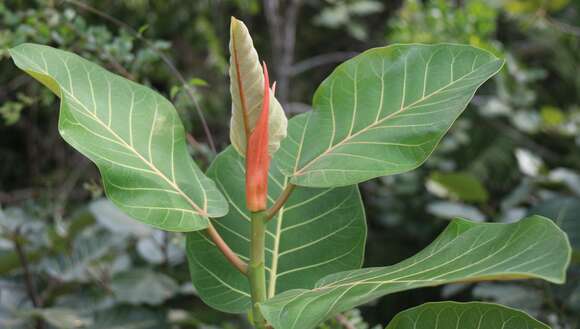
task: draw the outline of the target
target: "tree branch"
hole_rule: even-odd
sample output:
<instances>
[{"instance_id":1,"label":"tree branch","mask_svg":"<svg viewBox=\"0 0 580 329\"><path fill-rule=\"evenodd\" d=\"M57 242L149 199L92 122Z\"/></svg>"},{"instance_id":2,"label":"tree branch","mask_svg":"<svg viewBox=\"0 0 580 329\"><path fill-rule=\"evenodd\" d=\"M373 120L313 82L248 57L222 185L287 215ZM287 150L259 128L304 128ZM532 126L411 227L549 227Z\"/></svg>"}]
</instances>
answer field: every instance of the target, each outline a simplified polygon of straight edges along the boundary
<instances>
[{"instance_id":1,"label":"tree branch","mask_svg":"<svg viewBox=\"0 0 580 329\"><path fill-rule=\"evenodd\" d=\"M331 53L323 54L312 57L301 61L291 66L288 72L290 76L295 76L299 74L319 66L325 65L337 62L341 62L350 58L358 54L357 52L333 52Z\"/></svg>"},{"instance_id":2,"label":"tree branch","mask_svg":"<svg viewBox=\"0 0 580 329\"><path fill-rule=\"evenodd\" d=\"M12 239L14 244L15 250L18 256L23 270L27 293L31 302L35 308L41 306L40 300L35 290L30 269L29 263L21 243L20 241L21 237L18 229L14 234Z\"/></svg>"},{"instance_id":3,"label":"tree branch","mask_svg":"<svg viewBox=\"0 0 580 329\"><path fill-rule=\"evenodd\" d=\"M569 34L575 37L580 37L580 28L558 20L550 16L546 15L545 17L544 15L545 20L552 26L558 30L563 33Z\"/></svg>"},{"instance_id":4,"label":"tree branch","mask_svg":"<svg viewBox=\"0 0 580 329\"><path fill-rule=\"evenodd\" d=\"M286 5L281 7L281 0L264 0L263 3L266 19L270 29L270 36L273 52L273 57L276 69L278 86L277 98L281 102L283 106L289 101L290 77L289 70L294 60L295 43L298 15L303 0L289 0L285 1Z\"/></svg>"},{"instance_id":5,"label":"tree branch","mask_svg":"<svg viewBox=\"0 0 580 329\"><path fill-rule=\"evenodd\" d=\"M24 273L25 284L27 293L30 300L34 308L42 307L42 302L39 297L34 286L32 275L30 268L29 262L20 240L21 236L18 228L14 233L12 237L13 243ZM44 323L41 319L37 319L36 324L36 329L44 329Z\"/></svg>"}]
</instances>

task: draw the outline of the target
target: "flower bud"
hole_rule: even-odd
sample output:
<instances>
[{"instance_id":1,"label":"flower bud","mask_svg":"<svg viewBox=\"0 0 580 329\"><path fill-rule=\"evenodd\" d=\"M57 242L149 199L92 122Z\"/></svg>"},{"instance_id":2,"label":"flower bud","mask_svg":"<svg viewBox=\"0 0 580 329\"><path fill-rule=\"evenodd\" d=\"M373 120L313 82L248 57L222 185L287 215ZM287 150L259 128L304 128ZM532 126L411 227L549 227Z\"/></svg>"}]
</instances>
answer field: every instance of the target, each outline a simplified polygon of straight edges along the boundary
<instances>
[{"instance_id":1,"label":"flower bud","mask_svg":"<svg viewBox=\"0 0 580 329\"><path fill-rule=\"evenodd\" d=\"M270 93L269 79L266 64L263 64L264 78L264 92L262 102L262 110L258 119L257 123L248 140L246 155L246 199L247 207L250 211L255 212L265 210L267 206L268 180L268 176L270 161L270 156L268 151L269 139L268 127L269 125L269 115Z\"/></svg>"}]
</instances>

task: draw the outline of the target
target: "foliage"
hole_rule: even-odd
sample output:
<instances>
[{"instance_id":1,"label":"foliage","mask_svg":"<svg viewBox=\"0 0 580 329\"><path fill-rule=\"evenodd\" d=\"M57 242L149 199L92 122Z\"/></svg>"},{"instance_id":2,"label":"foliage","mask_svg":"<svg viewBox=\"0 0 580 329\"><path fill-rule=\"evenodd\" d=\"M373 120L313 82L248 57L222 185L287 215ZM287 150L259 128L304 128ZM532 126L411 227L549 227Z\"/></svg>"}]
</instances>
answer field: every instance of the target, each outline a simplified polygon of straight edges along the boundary
<instances>
[{"instance_id":1,"label":"foliage","mask_svg":"<svg viewBox=\"0 0 580 329\"><path fill-rule=\"evenodd\" d=\"M357 51L386 42L460 42L480 46L507 60L506 69L476 96L465 113L454 125L425 165L411 172L372 180L360 186L370 222L365 264L372 266L397 262L423 248L446 222L442 219L459 216L486 221L510 222L536 212L552 218L569 233L573 247L575 232L573 210L579 196L578 137L578 40L572 28L578 17L578 7L572 2L536 2L506 1L497 6L493 2L471 0L454 3L443 1L403 1L400 11L391 4L365 11L355 10L359 1L305 2L299 19L297 59L303 59L329 51ZM57 139L53 94L22 78L6 60L0 64L0 112L8 126L0 126L0 190L0 202L18 205L27 210L5 209L16 224L34 218L22 229L35 287L42 295L44 311L26 312L32 305L25 289L25 279L9 232L2 243L0 266L2 281L0 319L27 325L41 318L54 327L55 316L96 328L130 324L139 327L207 328L207 322L222 328L243 328L240 318L218 315L198 302L188 282L183 252L185 241L181 235L156 232L129 219L123 223L115 207L101 199L90 207L107 209L107 216L95 216L99 211L87 212L84 204L103 193L95 172ZM9 48L26 41L48 44L73 51L117 73L153 87L172 100L186 128L199 142L189 149L203 170L213 155L204 144L199 122L184 88L162 62L157 53L131 32L67 2L20 1L1 4L0 35L1 48ZM186 8L173 1L123 1L107 6L88 1L113 17L120 17L153 42L154 46L175 59L201 104L220 145L226 145L227 85L222 77L227 69L227 11L251 23L256 48L269 51L260 4L256 1L197 2ZM578 264L569 269L567 285L561 287L535 282L457 284L388 296L361 309L367 322L386 324L397 311L432 299L451 298L459 300L484 299L522 309L554 328L576 328L580 292ZM130 294L122 301L110 291L111 279L142 271L170 278L181 288L170 297L153 297L162 302L153 309L142 302L130 303ZM329 73L326 65L293 79L292 100L301 101L310 98L310 91ZM323 328L343 328L345 324L368 329L356 312L324 323ZM463 190L466 182L477 187L477 198ZM86 311L75 315L78 302L88 306ZM95 232L102 232L94 244L86 241ZM320 19L336 12L344 19ZM64 283L53 280L62 273L67 279ZM526 5L525 10L517 10L513 3ZM23 310L14 316L14 304ZM384 31L375 27L387 21ZM89 275L81 269L91 268ZM27 152L19 151L23 144Z\"/></svg>"},{"instance_id":2,"label":"foliage","mask_svg":"<svg viewBox=\"0 0 580 329\"><path fill-rule=\"evenodd\" d=\"M478 224L465 220L453 220L443 233L428 247L413 257L392 266L381 268L368 268L337 273L320 279L312 290L296 289L283 293L266 302L262 308L267 319L276 328L312 328L327 316L367 302L379 296L418 287L446 284L455 281L509 280L515 278L542 278L551 282L563 283L569 256L560 251L568 249L567 242L561 230L544 218L538 217L531 217L512 224ZM533 237L534 242L524 240ZM421 322L421 325L427 325L431 322Z\"/></svg>"},{"instance_id":3,"label":"foliage","mask_svg":"<svg viewBox=\"0 0 580 329\"><path fill-rule=\"evenodd\" d=\"M538 321L531 318L525 313L491 304L479 303L474 302L470 303L461 304L449 302L425 304L410 310L401 313L388 325L386 329L400 329L416 327L417 324L424 323L435 323L434 329L443 328L463 328L467 329L472 328L526 328L549 329L546 325Z\"/></svg>"},{"instance_id":4,"label":"foliage","mask_svg":"<svg viewBox=\"0 0 580 329\"><path fill-rule=\"evenodd\" d=\"M321 277L339 270L347 270L359 268L362 264L366 227L362 202L358 190L355 186L337 188L315 189L296 188L279 216L269 222L267 229L268 238L266 247L269 251L266 258L267 280L270 296L280 292L296 288L313 287L315 282ZM187 247L193 281L204 301L225 312L243 313L247 309L250 302L248 285L245 277L233 269L213 246L204 232L189 234ZM250 223L250 212L245 209L243 159L229 147L218 156L208 171L208 175L221 187L234 210L224 217L213 221L224 238L236 253L245 259L249 259ZM270 197L273 201L289 183L279 170L276 156L271 171L269 193ZM289 134L293 138L299 135L304 123L304 115L291 120ZM308 244L317 240L321 242Z\"/></svg>"},{"instance_id":5,"label":"foliage","mask_svg":"<svg viewBox=\"0 0 580 329\"><path fill-rule=\"evenodd\" d=\"M59 131L66 141L98 165L101 173L105 190L109 199L131 216L156 227L171 231L193 231L208 227L207 217L219 217L227 214L227 203L212 181L207 179L190 157L187 151L183 127L173 106L164 98L153 91L110 73L78 56L47 47L30 44L24 44L9 50L17 66L38 80L59 96L62 101L60 110Z\"/></svg>"},{"instance_id":6,"label":"foliage","mask_svg":"<svg viewBox=\"0 0 580 329\"><path fill-rule=\"evenodd\" d=\"M373 184L373 191L392 200L390 205L404 204L411 194L416 200L429 200L426 211L443 218L458 216L510 222L526 214L539 213L556 218L560 217L557 212L540 212L542 205L559 200L568 205L577 204L579 163L572 150L578 148L577 99L574 95L578 90L576 79L563 72L563 67L574 68L577 57L569 58L579 41L568 27L578 16L577 6L563 6L558 9L545 8L556 2L537 4L536 13L545 9L546 16L535 16L514 12L509 0L496 7L492 2L472 0L456 7L446 2L430 1L423 4L408 0L390 25L394 28L387 36L405 42L415 42L419 36L427 41L440 40L467 42L482 46L506 57L506 68L495 79L495 87L475 99L471 106L472 110L456 124L438 152L417 172L379 184ZM578 319L570 297L575 295L574 284L562 289L538 284L485 284L470 286L456 285L442 291L445 297L463 298L470 295L520 308L547 321L553 328L575 328ZM470 175L471 184L480 185L489 197L484 201L470 200L469 196L459 192L467 182L453 184L453 179L447 178L441 183L439 175L459 175ZM415 226L423 221L402 222L399 217L414 210L412 204L379 218L384 227L391 229ZM576 282L577 273L574 266L569 271L570 282ZM466 17L465 28L457 28L456 23ZM417 237L417 229L405 228L409 235ZM561 88L569 90L567 96L558 92ZM576 228L567 228L568 234L574 235ZM425 184L428 194L421 191L421 184ZM547 64L562 57L558 64ZM420 211L416 217L426 216Z\"/></svg>"},{"instance_id":7,"label":"foliage","mask_svg":"<svg viewBox=\"0 0 580 329\"><path fill-rule=\"evenodd\" d=\"M384 268L356 269L362 262L362 245L366 236L363 211L357 196L345 205L357 186L351 187L342 201L337 188L376 177L408 171L423 162L468 103L478 87L501 68L503 62L479 49L448 44L391 46L368 51L340 65L317 91L312 112L298 118L275 160L282 174L274 179L283 189L271 207L248 200L258 197L267 200L268 188L249 194L248 185L268 185L270 162L255 162L260 155L253 148L262 149L269 158L277 149L269 149L268 118L270 102L268 74L264 64L262 107L259 121L254 128L232 125L231 129L246 137L244 148L246 173L232 174L245 166L241 160L218 157L211 175L228 173L228 177L246 177L240 184L223 178L218 182L222 193L244 195L238 191L245 184L246 214L240 212L243 206L227 199L242 216L237 222L250 221L249 228L231 227L226 230L249 242L236 252L229 245L239 237L224 239L208 220L227 214L226 198L219 192L214 181L203 175L187 154L181 125L172 106L162 97L147 89L108 72L76 55L46 46L23 44L9 50L16 65L58 95L61 100L59 131L65 140L92 160L100 170L107 197L127 214L152 226L169 231L204 231L197 240L210 242L199 250L218 249L242 276L234 285L226 281L236 274L225 273L223 264L214 269L217 257L191 257L193 281L203 299L222 310L231 312L250 311L255 328L314 328L331 316L367 302L379 296L403 290L458 281L471 281L536 278L563 284L571 253L567 237L553 222L541 217L531 217L512 224L478 224L465 220L456 220L424 251L399 264ZM142 269L135 269L112 277L111 289L120 302L159 304L178 291L178 285L169 277ZM248 125L250 95L244 92L243 83L256 82L249 70L241 70L242 52L237 53L237 26L243 24L233 19L232 36L232 80L237 81L241 107L233 110L244 116L244 124ZM337 199L338 214L345 219L345 224L339 227L335 217L330 229L321 219L327 212L319 213L326 194ZM303 198L292 204L288 198L295 187L331 187ZM59 310L44 311L40 316L50 324L55 318L64 319L63 327L76 323ZM252 162L267 172L264 177L252 176ZM303 272L329 264L329 274ZM316 211L295 214L302 205L314 206ZM188 254L197 254L199 245L189 243ZM269 232L265 224L272 216L277 218ZM340 251L333 245L345 245L345 241L355 244ZM301 272L299 276L279 279L288 272ZM352 264L341 271L336 265L345 265L352 254ZM272 244L265 243L267 232L275 239ZM291 221L284 215L292 210L296 218ZM264 138L252 139L259 130L264 132ZM357 211L353 213L341 209L342 204ZM266 251L273 256L269 264L265 262ZM361 144L355 149L347 149L358 140ZM400 128L412 128L411 132L399 133ZM311 256L325 253L323 261ZM398 77L387 84L385 76ZM377 150L376 145L387 148L388 152ZM316 102L318 98L326 99L329 104ZM296 227L304 227L306 232L295 231ZM348 163L340 157L354 157ZM377 110L361 112L364 107ZM384 153L380 159L371 156ZM324 159L337 155L334 161ZM235 169L226 168L220 161Z\"/></svg>"}]
</instances>

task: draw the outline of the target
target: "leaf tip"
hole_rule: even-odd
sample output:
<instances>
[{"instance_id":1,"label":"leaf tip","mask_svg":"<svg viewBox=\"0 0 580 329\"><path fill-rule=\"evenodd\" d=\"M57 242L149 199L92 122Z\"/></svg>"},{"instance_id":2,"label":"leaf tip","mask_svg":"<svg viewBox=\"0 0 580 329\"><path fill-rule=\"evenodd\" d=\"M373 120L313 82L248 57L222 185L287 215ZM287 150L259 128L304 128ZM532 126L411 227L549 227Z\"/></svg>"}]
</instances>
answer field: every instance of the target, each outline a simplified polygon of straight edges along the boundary
<instances>
[{"instance_id":1,"label":"leaf tip","mask_svg":"<svg viewBox=\"0 0 580 329\"><path fill-rule=\"evenodd\" d=\"M235 16L231 16L230 19L230 26L233 28L239 21Z\"/></svg>"}]
</instances>

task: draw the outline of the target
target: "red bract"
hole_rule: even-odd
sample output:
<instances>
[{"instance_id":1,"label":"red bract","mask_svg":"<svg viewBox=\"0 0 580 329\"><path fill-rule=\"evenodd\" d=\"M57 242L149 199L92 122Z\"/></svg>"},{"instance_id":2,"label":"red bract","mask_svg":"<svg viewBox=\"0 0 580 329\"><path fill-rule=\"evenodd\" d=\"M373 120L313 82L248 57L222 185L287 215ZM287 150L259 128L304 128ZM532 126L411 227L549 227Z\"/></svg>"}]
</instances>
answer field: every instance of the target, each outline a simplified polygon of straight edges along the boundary
<instances>
[{"instance_id":1,"label":"red bract","mask_svg":"<svg viewBox=\"0 0 580 329\"><path fill-rule=\"evenodd\" d=\"M256 125L248 140L246 156L246 196L247 208L253 212L265 210L267 205L268 175L270 160L270 156L268 151L269 137L268 129L269 121L269 111L270 95L269 78L266 63L263 64L264 78L264 93L262 103L262 110L260 116Z\"/></svg>"}]
</instances>

